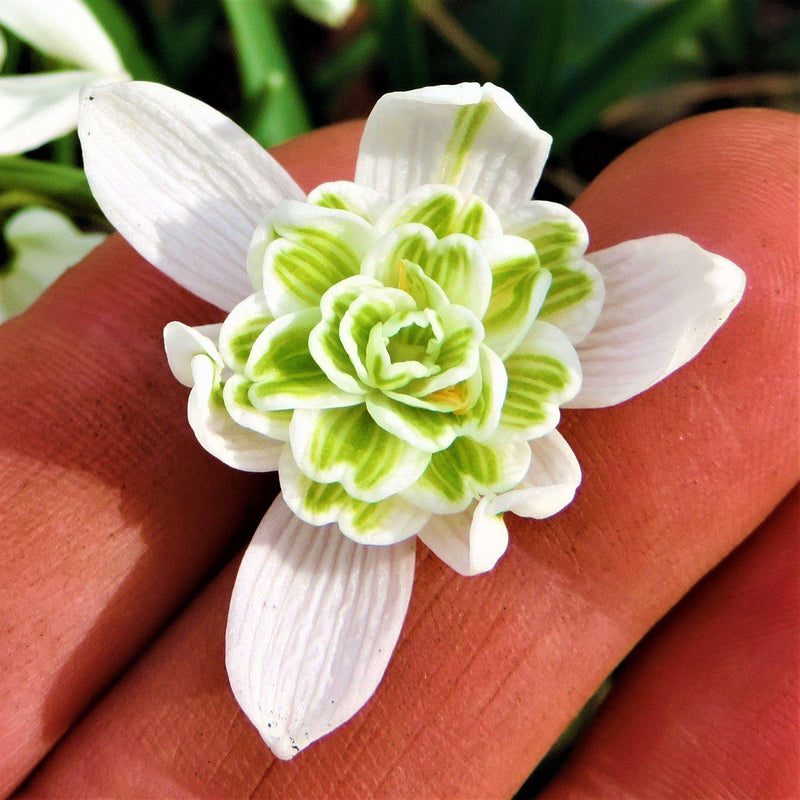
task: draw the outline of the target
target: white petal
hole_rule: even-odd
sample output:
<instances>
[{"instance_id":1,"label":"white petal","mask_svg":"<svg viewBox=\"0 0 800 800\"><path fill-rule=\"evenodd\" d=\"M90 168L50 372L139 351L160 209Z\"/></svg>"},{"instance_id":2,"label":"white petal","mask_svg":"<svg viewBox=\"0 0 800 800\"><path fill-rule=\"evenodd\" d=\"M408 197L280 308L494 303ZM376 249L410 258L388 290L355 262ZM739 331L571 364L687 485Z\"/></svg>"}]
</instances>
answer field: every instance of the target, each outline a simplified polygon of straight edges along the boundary
<instances>
[{"instance_id":1,"label":"white petal","mask_svg":"<svg viewBox=\"0 0 800 800\"><path fill-rule=\"evenodd\" d=\"M205 329L193 328L182 323L175 321L167 324L163 332L165 348L169 366L175 378L185 386L191 387L195 384L191 365L195 356L201 354L209 356L216 365L221 366L222 361L216 345L222 325L213 326L213 331L206 330L211 326L204 326Z\"/></svg>"},{"instance_id":2,"label":"white petal","mask_svg":"<svg viewBox=\"0 0 800 800\"><path fill-rule=\"evenodd\" d=\"M28 207L14 214L5 225L4 234L7 242L16 255L12 269L23 271L37 279L43 286L47 286L68 267L78 262L107 237L103 234L82 232L63 214L46 208Z\"/></svg>"},{"instance_id":3,"label":"white petal","mask_svg":"<svg viewBox=\"0 0 800 800\"><path fill-rule=\"evenodd\" d=\"M318 23L334 28L342 26L352 14L356 5L356 0L292 0L298 11Z\"/></svg>"},{"instance_id":4,"label":"white petal","mask_svg":"<svg viewBox=\"0 0 800 800\"><path fill-rule=\"evenodd\" d=\"M96 82L101 76L97 73L82 71L61 71L29 75L6 77L0 78L0 107L3 113L0 117L0 155L16 154L34 149L75 129L78 116L78 95L81 88Z\"/></svg>"},{"instance_id":5,"label":"white petal","mask_svg":"<svg viewBox=\"0 0 800 800\"><path fill-rule=\"evenodd\" d=\"M200 354L191 359L191 370L194 383L188 399L188 419L198 441L206 450L227 465L243 471L262 472L277 470L283 442L274 440L252 430L240 426L230 416L225 408L218 385L219 367L208 355Z\"/></svg>"},{"instance_id":6,"label":"white petal","mask_svg":"<svg viewBox=\"0 0 800 800\"><path fill-rule=\"evenodd\" d=\"M370 114L361 142L356 171L356 182L375 189L393 201L417 186L429 183L449 183L467 194L474 192L498 210L529 200L541 174L551 143L551 137L539 129L506 91L495 86L465 83L454 86L440 86L384 95Z\"/></svg>"},{"instance_id":7,"label":"white petal","mask_svg":"<svg viewBox=\"0 0 800 800\"><path fill-rule=\"evenodd\" d=\"M492 496L488 495L475 506L473 511L466 511L458 514L433 517L418 535L433 552L459 574L466 576L473 576L491 570L508 547L508 532L502 517L502 512L494 512L490 509Z\"/></svg>"},{"instance_id":8,"label":"white petal","mask_svg":"<svg viewBox=\"0 0 800 800\"><path fill-rule=\"evenodd\" d=\"M576 348L583 368L583 382L580 393L567 406L579 408L604 407L622 402L644 391L693 358L723 323L742 297L746 278L741 269L723 257L709 253L687 238L672 233L630 241L586 257L598 268L605 282L606 298L597 326Z\"/></svg>"},{"instance_id":9,"label":"white petal","mask_svg":"<svg viewBox=\"0 0 800 800\"><path fill-rule=\"evenodd\" d=\"M111 40L84 3L79 0L0 0L0 24L8 28L22 40L55 59L108 75L121 72L125 70Z\"/></svg>"},{"instance_id":10,"label":"white petal","mask_svg":"<svg viewBox=\"0 0 800 800\"><path fill-rule=\"evenodd\" d=\"M568 444L556 430L530 442L531 459L529 470L521 483L513 490L499 495L490 502L488 513L511 511L519 516L543 519L560 511L571 502L581 481L580 465Z\"/></svg>"},{"instance_id":11,"label":"white petal","mask_svg":"<svg viewBox=\"0 0 800 800\"><path fill-rule=\"evenodd\" d=\"M145 258L191 291L227 311L252 291L245 267L250 242L257 225L282 197L302 199L303 193L278 163L240 128L209 106L164 86L142 81L93 87L82 94L79 127L87 175L94 194L108 219Z\"/></svg>"},{"instance_id":12,"label":"white petal","mask_svg":"<svg viewBox=\"0 0 800 800\"><path fill-rule=\"evenodd\" d=\"M336 526L314 527L293 516L280 495L270 508L244 556L233 592L226 635L226 663L233 692L240 705L278 759L289 759L312 742L330 732L356 714L376 690L396 644L406 614L413 580L415 549L413 538L388 547L359 545L339 533Z\"/></svg>"},{"instance_id":13,"label":"white petal","mask_svg":"<svg viewBox=\"0 0 800 800\"><path fill-rule=\"evenodd\" d=\"M79 231L68 218L58 212L44 208L28 207L14 214L5 225L3 232L10 251L11 258L5 269L0 268L0 321L12 317L28 308L39 295L69 267L79 261L95 247L106 238L103 234L85 234Z\"/></svg>"}]
</instances>

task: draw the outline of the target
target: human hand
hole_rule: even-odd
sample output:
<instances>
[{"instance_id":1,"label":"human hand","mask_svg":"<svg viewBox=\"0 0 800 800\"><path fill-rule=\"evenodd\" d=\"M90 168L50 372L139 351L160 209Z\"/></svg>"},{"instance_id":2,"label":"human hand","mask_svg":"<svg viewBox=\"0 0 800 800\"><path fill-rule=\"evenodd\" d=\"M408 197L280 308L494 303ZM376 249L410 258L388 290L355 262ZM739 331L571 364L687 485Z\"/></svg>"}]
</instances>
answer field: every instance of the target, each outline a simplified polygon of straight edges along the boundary
<instances>
[{"instance_id":1,"label":"human hand","mask_svg":"<svg viewBox=\"0 0 800 800\"><path fill-rule=\"evenodd\" d=\"M562 431L583 463L584 484L573 507L548 522L512 521L510 550L492 574L474 579L457 577L420 547L414 593L403 635L380 690L358 717L287 764L275 763L227 690L221 639L235 566L228 566L51 756L26 790L32 795L89 796L261 795L508 796L594 689L657 619L764 518L799 478L794 449L796 380L781 367L794 362L792 273L796 250L796 178L787 167L797 148L797 118L769 112L731 112L690 120L650 138L614 163L575 205L592 233L592 250L650 233L681 232L742 265L750 280L743 304L700 357L665 382L620 408L565 413ZM243 522L264 484L221 468L195 446L185 421L180 390L171 386L160 352L160 326L171 317L209 322L208 308L148 268L117 240L100 250L0 337L4 371L21 382L7 391L11 411L3 432L5 484L15 535L2 583L11 651L0 685L12 714L9 788L45 752L85 705L157 630L225 548L231 531ZM304 187L352 174L357 133L350 127L316 134L287 146L279 156ZM70 415L54 425L54 401Z\"/></svg>"}]
</instances>

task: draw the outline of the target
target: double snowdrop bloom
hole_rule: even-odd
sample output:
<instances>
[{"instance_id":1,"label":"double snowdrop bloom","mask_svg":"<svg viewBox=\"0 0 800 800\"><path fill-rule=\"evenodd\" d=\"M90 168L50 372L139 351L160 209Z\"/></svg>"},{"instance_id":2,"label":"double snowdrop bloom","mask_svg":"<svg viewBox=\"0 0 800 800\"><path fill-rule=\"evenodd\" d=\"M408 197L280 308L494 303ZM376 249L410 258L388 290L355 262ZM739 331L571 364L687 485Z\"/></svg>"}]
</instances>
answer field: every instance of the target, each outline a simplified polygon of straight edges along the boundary
<instances>
[{"instance_id":1,"label":"double snowdrop bloom","mask_svg":"<svg viewBox=\"0 0 800 800\"><path fill-rule=\"evenodd\" d=\"M696 355L743 295L744 276L737 266L678 235L653 236L587 255L588 234L582 222L564 206L531 200L552 141L501 88L468 84L387 95L378 102L363 133L354 182L324 183L306 196L274 160L234 124L203 104L159 85L132 83L91 89L84 98L80 130L91 188L109 219L147 259L194 292L230 312L223 324L194 329L173 322L164 330L169 363L176 378L191 388L187 415L201 445L226 463L244 470L278 470L282 489L244 556L233 594L227 633L227 666L235 697L278 757L287 758L351 717L376 689L401 630L414 571L414 534L458 572L469 576L491 569L508 545L503 512L543 519L571 502L581 477L576 458L556 429L560 406L597 407L619 403L645 390Z\"/></svg>"},{"instance_id":2,"label":"double snowdrop bloom","mask_svg":"<svg viewBox=\"0 0 800 800\"><path fill-rule=\"evenodd\" d=\"M82 87L104 81L119 81L127 78L123 64L111 40L92 14L80 0L0 0L0 24L57 64L58 69L37 74L0 77L0 155L23 153L76 129L79 91ZM0 62L5 58L5 46L1 39Z\"/></svg>"},{"instance_id":3,"label":"double snowdrop bloom","mask_svg":"<svg viewBox=\"0 0 800 800\"><path fill-rule=\"evenodd\" d=\"M81 260L105 238L104 234L80 232L66 216L50 209L31 207L19 211L9 218L3 227L3 237L5 245L5 262L0 264L0 322L22 312L58 277L69 267Z\"/></svg>"}]
</instances>

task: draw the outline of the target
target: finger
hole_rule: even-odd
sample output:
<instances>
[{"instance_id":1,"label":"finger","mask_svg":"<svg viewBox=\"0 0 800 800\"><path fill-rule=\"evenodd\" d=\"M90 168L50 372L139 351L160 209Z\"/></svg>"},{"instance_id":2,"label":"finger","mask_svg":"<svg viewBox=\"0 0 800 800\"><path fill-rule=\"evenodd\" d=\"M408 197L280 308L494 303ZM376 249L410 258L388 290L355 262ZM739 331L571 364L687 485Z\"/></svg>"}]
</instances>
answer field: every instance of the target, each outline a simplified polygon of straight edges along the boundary
<instances>
[{"instance_id":1,"label":"finger","mask_svg":"<svg viewBox=\"0 0 800 800\"><path fill-rule=\"evenodd\" d=\"M798 749L798 696L800 608L796 569L800 552L800 496L795 489L760 529L679 605L636 651L589 731L543 798L550 800L613 798L718 797L787 798L800 796L800 753Z\"/></svg>"},{"instance_id":2,"label":"finger","mask_svg":"<svg viewBox=\"0 0 800 800\"><path fill-rule=\"evenodd\" d=\"M796 429L793 380L780 369L765 369L765 352L772 364L794 363L794 300L788 271L797 252L793 235L798 191L789 170L798 145L796 118L771 112L729 112L683 122L642 143L612 166L587 192L578 207L601 245L653 231L679 231L746 266L750 283L745 302L698 360L647 394L619 408L566 414L563 429L583 464L586 479L574 505L550 522L512 521L510 549L492 574L467 580L454 575L421 547L414 593L404 631L381 687L362 714L288 763L274 762L251 727L237 714L222 671L222 640L231 573L212 587L50 759L30 788L39 793L129 795L187 793L270 797L337 796L509 796L588 697L645 632L699 578L757 526L798 479L796 460L785 445Z\"/></svg>"},{"instance_id":3,"label":"finger","mask_svg":"<svg viewBox=\"0 0 800 800\"><path fill-rule=\"evenodd\" d=\"M0 502L5 540L0 568L0 607L4 641L0 657L0 706L4 710L0 738L0 794L17 784L97 694L166 622L223 552L245 520L250 531L278 489L275 477L251 476L226 468L199 448L186 422L186 395L169 372L163 350L162 329L173 318L196 324L218 321L222 313L185 291L144 262L120 237L112 237L82 264L69 271L26 315L0 327L0 370L5 377L0 392ZM302 180L314 173L336 178L353 171L357 133L345 126L285 145L278 152Z\"/></svg>"}]
</instances>

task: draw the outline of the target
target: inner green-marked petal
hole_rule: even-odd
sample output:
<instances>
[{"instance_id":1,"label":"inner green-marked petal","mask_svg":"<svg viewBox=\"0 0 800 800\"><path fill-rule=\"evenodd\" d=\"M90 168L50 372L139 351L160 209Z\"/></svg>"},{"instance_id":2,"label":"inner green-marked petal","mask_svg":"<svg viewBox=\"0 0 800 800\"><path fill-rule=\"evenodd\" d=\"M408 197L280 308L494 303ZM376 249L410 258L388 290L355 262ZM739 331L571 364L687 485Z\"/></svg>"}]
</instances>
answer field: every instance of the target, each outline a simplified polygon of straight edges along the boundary
<instances>
[{"instance_id":1,"label":"inner green-marked petal","mask_svg":"<svg viewBox=\"0 0 800 800\"><path fill-rule=\"evenodd\" d=\"M301 471L310 479L323 483L340 482L351 496L369 502L376 502L396 493L417 480L427 466L430 456L389 433L375 423L363 405L359 407L309 411L299 410L295 412L290 428L290 440L294 457Z\"/></svg>"},{"instance_id":2,"label":"inner green-marked petal","mask_svg":"<svg viewBox=\"0 0 800 800\"><path fill-rule=\"evenodd\" d=\"M269 325L256 340L245 368L245 376L254 383L248 394L250 401L256 408L266 411L286 410L296 408L324 408L354 405L363 401L363 397L347 393L332 383L310 354L308 341L310 332L320 320L320 309L308 309L294 314L285 315Z\"/></svg>"},{"instance_id":3,"label":"inner green-marked petal","mask_svg":"<svg viewBox=\"0 0 800 800\"><path fill-rule=\"evenodd\" d=\"M508 378L508 387L499 427L508 434L526 439L530 439L544 435L555 428L560 418L559 406L573 398L578 392L581 382L581 371L577 354L564 333L559 329L545 322L537 321L519 347L504 362Z\"/></svg>"},{"instance_id":4,"label":"inner green-marked petal","mask_svg":"<svg viewBox=\"0 0 800 800\"><path fill-rule=\"evenodd\" d=\"M439 514L457 513L467 508L472 501L485 495L506 491L516 486L522 479L527 471L530 461L530 448L526 441L515 441L499 444L478 443L467 437L456 438L447 449L432 455L430 463L422 477L402 494L411 502Z\"/></svg>"},{"instance_id":5,"label":"inner green-marked petal","mask_svg":"<svg viewBox=\"0 0 800 800\"><path fill-rule=\"evenodd\" d=\"M254 343L263 331L273 320L268 308L263 292L257 292L238 304L230 313L222 325L219 338L219 351L226 365L238 373L243 372Z\"/></svg>"}]
</instances>

